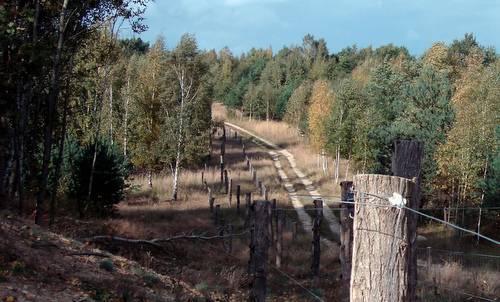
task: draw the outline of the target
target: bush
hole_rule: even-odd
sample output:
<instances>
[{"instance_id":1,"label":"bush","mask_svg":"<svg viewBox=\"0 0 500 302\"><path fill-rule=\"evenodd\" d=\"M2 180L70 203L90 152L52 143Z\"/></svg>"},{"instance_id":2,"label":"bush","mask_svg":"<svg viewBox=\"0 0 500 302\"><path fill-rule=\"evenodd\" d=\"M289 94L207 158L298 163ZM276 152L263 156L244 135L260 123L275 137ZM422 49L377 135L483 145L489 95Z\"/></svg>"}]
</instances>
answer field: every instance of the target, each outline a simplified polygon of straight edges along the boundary
<instances>
[{"instance_id":1,"label":"bush","mask_svg":"<svg viewBox=\"0 0 500 302\"><path fill-rule=\"evenodd\" d=\"M109 272L113 272L115 269L115 268L114 264L111 259L105 259L101 261L99 266L100 268L105 270Z\"/></svg>"},{"instance_id":2,"label":"bush","mask_svg":"<svg viewBox=\"0 0 500 302\"><path fill-rule=\"evenodd\" d=\"M71 158L66 158L65 169L66 173L69 173L67 186L69 195L77 200L80 214L87 213L100 216L105 216L113 213L114 205L123 199L125 185L125 181L130 171L130 167L122 155L115 146L106 141L100 141L96 144L91 144L81 147L77 144L73 143L71 148L68 148L68 152L71 153ZM89 187L94 156L95 154L95 163L94 172L92 176L92 189L89 197Z\"/></svg>"}]
</instances>

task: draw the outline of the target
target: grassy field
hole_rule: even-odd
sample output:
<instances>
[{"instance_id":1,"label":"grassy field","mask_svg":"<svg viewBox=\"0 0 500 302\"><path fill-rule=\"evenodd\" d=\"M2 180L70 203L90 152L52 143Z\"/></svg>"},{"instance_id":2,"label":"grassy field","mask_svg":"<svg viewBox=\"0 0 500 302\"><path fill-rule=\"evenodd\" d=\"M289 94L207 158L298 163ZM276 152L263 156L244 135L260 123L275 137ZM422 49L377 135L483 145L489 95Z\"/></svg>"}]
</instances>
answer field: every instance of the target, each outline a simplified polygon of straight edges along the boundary
<instances>
[{"instance_id":1,"label":"grassy field","mask_svg":"<svg viewBox=\"0 0 500 302\"><path fill-rule=\"evenodd\" d=\"M233 183L233 194L237 184L241 186L241 214L236 213L236 199L234 195L230 206L227 194L221 191L219 164L219 158L216 153L207 165L207 169L191 170L183 170L180 178L179 201L171 202L172 177L168 174L154 174L152 190L148 185L147 177L143 175L136 175L131 179L130 188L125 201L118 205L118 217L101 221L91 221L94 229L85 231L85 236L98 234L109 234L130 238L161 238L181 234L189 234L211 236L218 232L209 209L207 190L202 182L202 172L215 200L215 204L220 204L222 217L226 224L233 224L235 234L244 233L244 194L251 191L253 199L261 198L247 168L239 141L228 137L226 145L225 166ZM139 250L132 247L108 247L114 252L132 259L151 269L183 280L212 299L220 301L241 301L246 299L248 284L247 267L249 251L247 235L235 237L232 243L232 253L228 254L224 247L222 240L186 240L173 242L163 251L148 248ZM286 221L283 236L283 257L281 270L327 301L340 301L347 293L345 287L340 289L339 274L338 249L328 249L324 246L322 251L320 280L315 280L310 276L311 253L311 234L302 231L299 224L299 233L294 241L292 234L292 224L297 221L297 217L290 204L287 194L279 180L271 159L265 150L250 142L246 142L246 151L252 159L252 163L258 172L259 179L263 181L269 189L269 199L276 198L279 208L286 209ZM273 267L275 254L271 247L268 282L269 288L269 301L311 301L311 295ZM213 150L220 150L220 139L215 139ZM78 237L83 235L81 231L72 235Z\"/></svg>"}]
</instances>

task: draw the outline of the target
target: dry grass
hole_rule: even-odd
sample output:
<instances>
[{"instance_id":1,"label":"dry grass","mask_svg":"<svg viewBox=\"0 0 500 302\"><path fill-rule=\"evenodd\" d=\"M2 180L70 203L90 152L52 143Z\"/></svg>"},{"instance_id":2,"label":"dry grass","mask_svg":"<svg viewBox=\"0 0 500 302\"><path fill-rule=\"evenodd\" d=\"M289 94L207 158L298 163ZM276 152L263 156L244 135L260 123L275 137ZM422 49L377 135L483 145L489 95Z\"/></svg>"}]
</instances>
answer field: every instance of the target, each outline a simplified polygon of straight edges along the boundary
<instances>
[{"instance_id":1,"label":"dry grass","mask_svg":"<svg viewBox=\"0 0 500 302\"><path fill-rule=\"evenodd\" d=\"M282 147L287 149L294 155L297 165L311 180L316 185L319 192L325 195L338 195L340 191L339 182L346 179L352 179L352 166L351 171L347 171L347 160L341 160L339 171L340 176L337 184L333 176L334 161L331 157L327 156L328 168L326 174L322 171L320 157L317 152L312 149L307 142L307 138L300 135L295 128L283 122L273 121L251 120L244 117L235 117L229 116L226 108L218 103L214 103L212 110L214 119L225 120L238 125Z\"/></svg>"},{"instance_id":2,"label":"dry grass","mask_svg":"<svg viewBox=\"0 0 500 302\"><path fill-rule=\"evenodd\" d=\"M148 186L146 177L139 175L134 177L131 191L127 200L119 205L120 218L107 221L111 233L133 238L150 238L163 237L188 232L214 234L216 231L209 208L207 193L201 181L201 170L183 170L180 179L179 200L175 202L170 201L172 178L169 174L154 175L152 191ZM246 236L234 239L232 257L221 251L222 246L221 242L175 242L176 260L173 264L162 255L143 253L133 256L146 266L161 270L172 270L181 266L179 278L187 281L204 293L211 293L211 297L217 300L217 294L221 294L220 301L239 301L246 295L245 291L248 281L246 270L248 258L248 244ZM259 177L269 189L270 193L269 197L277 199L278 207L290 209L286 211L288 223L284 233L284 270L311 288L321 288L327 301L336 301L339 293L329 288L335 288L338 277L338 251L323 248L321 268L325 278L320 284L313 284L309 275L311 234L306 234L301 231L297 240L293 242L291 232L291 221L297 221L296 213L292 210L287 193L280 182L272 161L267 152L258 146L247 142L245 146ZM252 192L252 199L259 199L256 186L252 182L238 140L228 137L226 148L225 165L233 182L233 194L237 185L241 186L241 203L244 210L244 192ZM233 205L229 205L228 196L220 191L220 176L218 157L214 156L204 173L205 179L211 188L217 204L221 204L223 219L236 227L235 232L244 231L243 215L237 215L235 209L236 199L233 195ZM269 301L304 301L304 291L272 269L269 276ZM213 150L219 150L220 139L215 139ZM271 250L269 257L274 259L274 254ZM281 293L286 290L286 294Z\"/></svg>"},{"instance_id":3,"label":"dry grass","mask_svg":"<svg viewBox=\"0 0 500 302\"><path fill-rule=\"evenodd\" d=\"M426 287L428 291L435 285L439 294L448 297L454 297L458 299L464 299L469 297L463 293L465 293L492 298L500 296L500 280L498 271L482 268L464 268L460 263L454 262L446 262L443 264L433 264L430 272L423 270L419 277L423 279L422 287Z\"/></svg>"}]
</instances>

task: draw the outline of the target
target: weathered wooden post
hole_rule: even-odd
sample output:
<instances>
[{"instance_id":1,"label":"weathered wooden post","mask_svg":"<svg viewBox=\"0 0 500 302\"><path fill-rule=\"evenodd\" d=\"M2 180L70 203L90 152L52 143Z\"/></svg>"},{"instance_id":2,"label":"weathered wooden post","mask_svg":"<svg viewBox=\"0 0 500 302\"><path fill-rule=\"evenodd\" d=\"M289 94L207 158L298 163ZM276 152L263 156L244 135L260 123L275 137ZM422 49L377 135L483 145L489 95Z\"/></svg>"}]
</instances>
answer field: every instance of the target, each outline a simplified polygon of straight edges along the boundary
<instances>
[{"instance_id":1,"label":"weathered wooden post","mask_svg":"<svg viewBox=\"0 0 500 302\"><path fill-rule=\"evenodd\" d=\"M224 175L224 193L228 193L229 182L228 177L228 172L226 168L223 173Z\"/></svg>"},{"instance_id":2,"label":"weathered wooden post","mask_svg":"<svg viewBox=\"0 0 500 302\"><path fill-rule=\"evenodd\" d=\"M268 225L270 221L269 210L271 204L267 201L256 201L253 206L255 207L254 224L254 240L252 245L251 243L250 252L254 254L251 257L252 261L251 268L250 280L251 289L249 295L249 301L264 302L266 298L267 286L267 274L268 270L267 265L269 242L269 230Z\"/></svg>"},{"instance_id":3,"label":"weathered wooden post","mask_svg":"<svg viewBox=\"0 0 500 302\"><path fill-rule=\"evenodd\" d=\"M236 187L236 207L237 213L239 216L240 212L240 200L241 186L238 184Z\"/></svg>"},{"instance_id":4,"label":"weathered wooden post","mask_svg":"<svg viewBox=\"0 0 500 302\"><path fill-rule=\"evenodd\" d=\"M317 198L314 202L315 210L315 214L312 231L313 231L312 252L312 259L311 270L312 276L317 278L319 277L320 259L320 233L321 223L323 215L323 201Z\"/></svg>"},{"instance_id":5,"label":"weathered wooden post","mask_svg":"<svg viewBox=\"0 0 500 302\"><path fill-rule=\"evenodd\" d=\"M220 157L220 186L222 189L224 177L224 159L222 155Z\"/></svg>"},{"instance_id":6,"label":"weathered wooden post","mask_svg":"<svg viewBox=\"0 0 500 302\"><path fill-rule=\"evenodd\" d=\"M423 142L414 140L399 140L394 142L394 152L392 158L392 164L391 169L394 176L397 176L415 180L416 184L413 188L412 198L407 206L414 209L418 209L421 205L421 194L420 190L421 176L421 168L424 152L424 146ZM409 293L410 301L415 301L416 297L417 271L417 257L416 244L417 232L416 234L418 218L416 213L409 213L408 218L408 223L409 231L412 236L409 243L410 245L410 263L409 272L410 280Z\"/></svg>"},{"instance_id":7,"label":"weathered wooden post","mask_svg":"<svg viewBox=\"0 0 500 302\"><path fill-rule=\"evenodd\" d=\"M214 220L215 225L218 226L220 223L220 206L218 203L215 207L215 211Z\"/></svg>"},{"instance_id":8,"label":"weathered wooden post","mask_svg":"<svg viewBox=\"0 0 500 302\"><path fill-rule=\"evenodd\" d=\"M283 220L284 212L281 210L277 210L275 214L276 216L276 241L275 245L276 253L276 257L275 261L276 267L281 268L282 264L283 248L283 236L284 218Z\"/></svg>"},{"instance_id":9,"label":"weathered wooden post","mask_svg":"<svg viewBox=\"0 0 500 302\"><path fill-rule=\"evenodd\" d=\"M225 155L225 151L226 135L226 131L224 126L223 127L222 126L223 132L221 144L221 151L220 149L221 156L224 156Z\"/></svg>"},{"instance_id":10,"label":"weathered wooden post","mask_svg":"<svg viewBox=\"0 0 500 302\"><path fill-rule=\"evenodd\" d=\"M414 235L410 233L409 211L395 206L393 204L412 204L412 193L416 184L411 179L385 175L363 174L354 176L355 197L354 234L350 291L350 301L376 302L411 301L410 278L409 268L410 264L410 238ZM392 198L390 202L385 198Z\"/></svg>"},{"instance_id":11,"label":"weathered wooden post","mask_svg":"<svg viewBox=\"0 0 500 302\"><path fill-rule=\"evenodd\" d=\"M211 214L213 211L212 195L212 192L210 187L208 187L208 201Z\"/></svg>"},{"instance_id":12,"label":"weathered wooden post","mask_svg":"<svg viewBox=\"0 0 500 302\"><path fill-rule=\"evenodd\" d=\"M232 206L232 193L233 181L231 177L229 180L228 197L229 206Z\"/></svg>"},{"instance_id":13,"label":"weathered wooden post","mask_svg":"<svg viewBox=\"0 0 500 302\"><path fill-rule=\"evenodd\" d=\"M431 252L432 247L431 249L431 247L427 247L426 252L427 250L427 258L426 265L427 273L430 274L431 272L432 261Z\"/></svg>"},{"instance_id":14,"label":"weathered wooden post","mask_svg":"<svg viewBox=\"0 0 500 302\"><path fill-rule=\"evenodd\" d=\"M209 200L209 202L210 212L213 213L214 209L215 198L214 197L210 197Z\"/></svg>"},{"instance_id":15,"label":"weathered wooden post","mask_svg":"<svg viewBox=\"0 0 500 302\"><path fill-rule=\"evenodd\" d=\"M351 218L354 214L354 205L346 203L341 203L340 219L341 227L340 240L341 238L340 254L339 256L341 264L341 276L344 281L344 285L349 285L349 283L351 272L352 245L353 237L353 219ZM352 181L344 181L340 183L341 189L341 202L353 202L354 200L353 184Z\"/></svg>"},{"instance_id":16,"label":"weathered wooden post","mask_svg":"<svg viewBox=\"0 0 500 302\"><path fill-rule=\"evenodd\" d=\"M247 192L246 194L245 192L245 226L248 226L250 220L251 212L251 192Z\"/></svg>"}]
</instances>

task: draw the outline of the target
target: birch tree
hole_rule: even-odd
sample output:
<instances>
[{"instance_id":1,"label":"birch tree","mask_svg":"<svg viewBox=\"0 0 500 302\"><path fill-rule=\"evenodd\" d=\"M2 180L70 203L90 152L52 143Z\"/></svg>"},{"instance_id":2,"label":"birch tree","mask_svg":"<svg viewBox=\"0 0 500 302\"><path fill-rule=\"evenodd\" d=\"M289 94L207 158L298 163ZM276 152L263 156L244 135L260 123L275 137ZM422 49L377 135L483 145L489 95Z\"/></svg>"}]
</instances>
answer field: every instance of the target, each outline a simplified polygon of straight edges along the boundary
<instances>
[{"instance_id":1,"label":"birch tree","mask_svg":"<svg viewBox=\"0 0 500 302\"><path fill-rule=\"evenodd\" d=\"M171 170L173 175L172 192L172 200L176 201L178 199L179 181L182 164L185 159L186 142L186 138L189 134L189 126L193 118L193 109L200 101L200 92L202 89L203 76L207 69L202 60L196 41L193 36L187 34L182 36L180 42L170 55L169 66L172 72L172 77L175 82L173 94L174 107L165 109L167 120L165 126L171 130L169 132L174 134L172 144L173 142L173 159L171 162ZM210 111L205 114L211 116Z\"/></svg>"}]
</instances>

